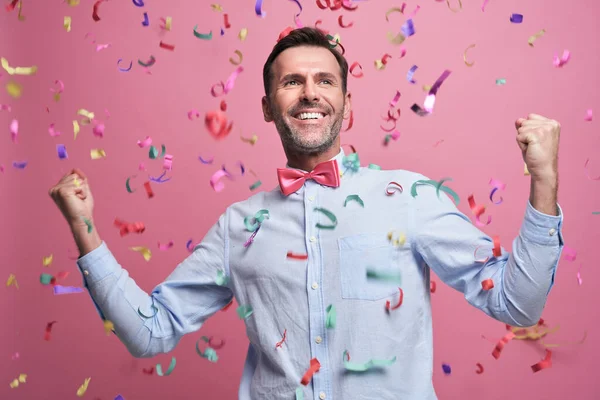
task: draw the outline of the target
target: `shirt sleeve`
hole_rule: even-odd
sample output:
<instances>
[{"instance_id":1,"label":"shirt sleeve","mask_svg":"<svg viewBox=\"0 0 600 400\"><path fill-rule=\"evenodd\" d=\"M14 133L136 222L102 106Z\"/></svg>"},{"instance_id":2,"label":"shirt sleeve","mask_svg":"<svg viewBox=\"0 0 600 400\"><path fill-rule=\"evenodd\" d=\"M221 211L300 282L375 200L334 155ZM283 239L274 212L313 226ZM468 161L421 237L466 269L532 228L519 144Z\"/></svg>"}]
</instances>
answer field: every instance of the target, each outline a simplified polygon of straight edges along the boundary
<instances>
[{"instance_id":1,"label":"shirt sleeve","mask_svg":"<svg viewBox=\"0 0 600 400\"><path fill-rule=\"evenodd\" d=\"M452 200L441 190L438 198L436 188L428 185L421 185L414 200L413 227L414 231L413 250L420 255L425 262L445 283L464 294L467 301L495 319L514 326L531 326L537 323L543 311L549 291L553 285L555 273L563 247L562 229L563 213L559 205L559 216L544 214L533 208L529 200L519 234L512 242L512 254L503 249L500 257L493 256L493 239L475 226L466 215L458 210ZM490 278L495 286L489 290L482 289L482 281ZM487 221L485 212L480 220Z\"/></svg>"},{"instance_id":2,"label":"shirt sleeve","mask_svg":"<svg viewBox=\"0 0 600 400\"><path fill-rule=\"evenodd\" d=\"M234 294L227 283L221 286L216 283L219 270L229 277L228 264L227 213L224 213L189 256L178 265L165 281L156 286L149 295L138 286L125 269L121 267L104 242L96 249L76 261L83 275L84 282L101 317L112 322L117 335L134 357L149 357L172 350L184 334L198 330L208 317L220 310L232 300Z\"/></svg>"}]
</instances>

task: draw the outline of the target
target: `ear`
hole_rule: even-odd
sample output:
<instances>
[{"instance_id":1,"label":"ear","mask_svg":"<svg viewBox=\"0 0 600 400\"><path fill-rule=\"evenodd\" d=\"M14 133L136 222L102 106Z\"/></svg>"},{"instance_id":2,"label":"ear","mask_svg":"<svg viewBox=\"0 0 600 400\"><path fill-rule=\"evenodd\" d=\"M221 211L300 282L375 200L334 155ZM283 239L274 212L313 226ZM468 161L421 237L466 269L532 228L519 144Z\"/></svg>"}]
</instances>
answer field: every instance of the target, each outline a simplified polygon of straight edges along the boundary
<instances>
[{"instance_id":1,"label":"ear","mask_svg":"<svg viewBox=\"0 0 600 400\"><path fill-rule=\"evenodd\" d=\"M345 97L345 101L344 108L343 118L346 119L349 117L351 110L351 93L348 92Z\"/></svg>"},{"instance_id":2,"label":"ear","mask_svg":"<svg viewBox=\"0 0 600 400\"><path fill-rule=\"evenodd\" d=\"M264 95L262 98L262 107L264 119L267 122L271 122L273 121L273 117L272 112L268 98Z\"/></svg>"}]
</instances>

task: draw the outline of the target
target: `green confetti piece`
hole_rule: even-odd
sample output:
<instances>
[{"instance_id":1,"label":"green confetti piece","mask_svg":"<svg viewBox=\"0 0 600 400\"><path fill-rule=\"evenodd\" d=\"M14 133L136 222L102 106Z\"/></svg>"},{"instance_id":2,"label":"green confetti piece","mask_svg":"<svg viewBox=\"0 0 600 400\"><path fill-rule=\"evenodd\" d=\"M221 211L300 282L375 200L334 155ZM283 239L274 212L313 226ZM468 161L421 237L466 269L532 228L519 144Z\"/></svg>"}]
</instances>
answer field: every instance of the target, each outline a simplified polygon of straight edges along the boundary
<instances>
[{"instance_id":1,"label":"green confetti piece","mask_svg":"<svg viewBox=\"0 0 600 400\"><path fill-rule=\"evenodd\" d=\"M336 324L336 320L337 316L335 308L333 305L329 305L326 309L327 314L326 315L326 328L331 329L335 328Z\"/></svg>"},{"instance_id":2,"label":"green confetti piece","mask_svg":"<svg viewBox=\"0 0 600 400\"><path fill-rule=\"evenodd\" d=\"M600 212L592 212L592 215L600 215Z\"/></svg>"},{"instance_id":3,"label":"green confetti piece","mask_svg":"<svg viewBox=\"0 0 600 400\"><path fill-rule=\"evenodd\" d=\"M373 279L389 281L394 282L398 285L402 284L401 283L401 275L399 274L392 274L380 272L370 267L367 267L367 270L366 275L367 279Z\"/></svg>"},{"instance_id":4,"label":"green confetti piece","mask_svg":"<svg viewBox=\"0 0 600 400\"><path fill-rule=\"evenodd\" d=\"M153 65L154 65L155 61L156 61L153 55L150 55L150 58L148 62L146 63L144 62L140 59L138 59L138 64L144 67L149 67Z\"/></svg>"},{"instance_id":5,"label":"green confetti piece","mask_svg":"<svg viewBox=\"0 0 600 400\"><path fill-rule=\"evenodd\" d=\"M207 40L211 40L212 38L212 29L208 34L204 34L197 32L198 25L195 25L193 32L196 37L200 39Z\"/></svg>"},{"instance_id":6,"label":"green confetti piece","mask_svg":"<svg viewBox=\"0 0 600 400\"><path fill-rule=\"evenodd\" d=\"M131 189L130 185L129 181L130 182L131 177L128 177L126 181L126 188L129 193L133 193L135 191Z\"/></svg>"},{"instance_id":7,"label":"green confetti piece","mask_svg":"<svg viewBox=\"0 0 600 400\"><path fill-rule=\"evenodd\" d=\"M166 151L166 147L163 143L162 147L162 151L160 155L158 155L158 151L156 147L152 145L153 146L150 146L149 154L149 158L154 159L163 157Z\"/></svg>"},{"instance_id":8,"label":"green confetti piece","mask_svg":"<svg viewBox=\"0 0 600 400\"><path fill-rule=\"evenodd\" d=\"M506 79L502 78L498 79L496 79L496 85L505 85L506 83Z\"/></svg>"},{"instance_id":9,"label":"green confetti piece","mask_svg":"<svg viewBox=\"0 0 600 400\"><path fill-rule=\"evenodd\" d=\"M199 346L199 342L202 340L208 343L210 340L207 336L202 336L196 343L196 350L198 355L209 360L211 362L216 363L218 360L218 356L214 348L208 347L203 353L200 349Z\"/></svg>"},{"instance_id":10,"label":"green confetti piece","mask_svg":"<svg viewBox=\"0 0 600 400\"><path fill-rule=\"evenodd\" d=\"M384 360L372 359L365 363L356 363L347 361L348 357L347 356L347 351L344 351L343 356L343 360L345 369L350 371L359 372L363 372L368 370L374 367L378 367L389 366L396 362L396 356L389 360Z\"/></svg>"},{"instance_id":11,"label":"green confetti piece","mask_svg":"<svg viewBox=\"0 0 600 400\"><path fill-rule=\"evenodd\" d=\"M359 195L353 194L354 195L350 195L345 199L344 206L345 208L349 201L354 201L358 202L364 209L364 203L362 199L361 199Z\"/></svg>"},{"instance_id":12,"label":"green confetti piece","mask_svg":"<svg viewBox=\"0 0 600 400\"><path fill-rule=\"evenodd\" d=\"M314 211L318 211L322 213L330 219L332 223L331 225L323 225L319 223L316 224L316 227L320 229L333 229L336 227L337 223L337 219L333 213L327 209L321 208L316 207L315 209L314 207Z\"/></svg>"},{"instance_id":13,"label":"green confetti piece","mask_svg":"<svg viewBox=\"0 0 600 400\"><path fill-rule=\"evenodd\" d=\"M331 42L329 45L331 49L336 48L339 43L340 42L332 36L333 35L327 34L327 38L330 42L334 40L335 39L335 44L332 45Z\"/></svg>"},{"instance_id":14,"label":"green confetti piece","mask_svg":"<svg viewBox=\"0 0 600 400\"><path fill-rule=\"evenodd\" d=\"M151 308L154 310L154 314L148 316L142 313L140 308L138 305L138 314L144 318L146 318L146 319L154 317L158 312L158 308L152 304Z\"/></svg>"},{"instance_id":15,"label":"green confetti piece","mask_svg":"<svg viewBox=\"0 0 600 400\"><path fill-rule=\"evenodd\" d=\"M379 165L375 164L369 164L368 168L370 169L377 170L381 170L381 167Z\"/></svg>"},{"instance_id":16,"label":"green confetti piece","mask_svg":"<svg viewBox=\"0 0 600 400\"><path fill-rule=\"evenodd\" d=\"M52 275L46 273L42 273L40 276L40 283L44 285L49 285L53 277Z\"/></svg>"},{"instance_id":17,"label":"green confetti piece","mask_svg":"<svg viewBox=\"0 0 600 400\"><path fill-rule=\"evenodd\" d=\"M92 232L93 228L91 221L85 218L83 218L84 221L87 226L87 233L90 234Z\"/></svg>"},{"instance_id":18,"label":"green confetti piece","mask_svg":"<svg viewBox=\"0 0 600 400\"><path fill-rule=\"evenodd\" d=\"M259 227L259 226L264 220L264 219L269 217L269 211L265 209L261 209L252 217L253 216L248 216L244 218L244 224L247 230L251 232L252 232L256 231ZM254 223L250 222L254 219Z\"/></svg>"},{"instance_id":19,"label":"green confetti piece","mask_svg":"<svg viewBox=\"0 0 600 400\"><path fill-rule=\"evenodd\" d=\"M156 367L156 369L157 375L162 376L166 376L170 375L175 367L176 363L176 361L175 357L172 357L172 359L168 369L163 375L163 373L161 364L157 364Z\"/></svg>"},{"instance_id":20,"label":"green confetti piece","mask_svg":"<svg viewBox=\"0 0 600 400\"><path fill-rule=\"evenodd\" d=\"M222 270L218 270L217 273L216 284L220 286L225 286L228 282L228 278Z\"/></svg>"},{"instance_id":21,"label":"green confetti piece","mask_svg":"<svg viewBox=\"0 0 600 400\"><path fill-rule=\"evenodd\" d=\"M304 393L302 387L298 387L295 394L296 396L296 400L304 400Z\"/></svg>"},{"instance_id":22,"label":"green confetti piece","mask_svg":"<svg viewBox=\"0 0 600 400\"><path fill-rule=\"evenodd\" d=\"M249 187L251 191L255 190L257 188L262 185L262 183L259 179L258 181L254 183Z\"/></svg>"},{"instance_id":23,"label":"green confetti piece","mask_svg":"<svg viewBox=\"0 0 600 400\"><path fill-rule=\"evenodd\" d=\"M419 180L413 183L411 187L411 196L416 198L417 194L416 186L420 184L425 184L430 185L436 187L436 191L439 198L439 192L440 190L445 192L452 196L454 201L457 206L460 200L458 195L451 189L445 186L443 186L443 182L447 180L452 180L449 178L444 178L439 182L432 180Z\"/></svg>"},{"instance_id":24,"label":"green confetti piece","mask_svg":"<svg viewBox=\"0 0 600 400\"><path fill-rule=\"evenodd\" d=\"M241 305L237 307L236 311L240 319L246 319L250 317L252 315L253 311L252 307L249 305Z\"/></svg>"}]
</instances>

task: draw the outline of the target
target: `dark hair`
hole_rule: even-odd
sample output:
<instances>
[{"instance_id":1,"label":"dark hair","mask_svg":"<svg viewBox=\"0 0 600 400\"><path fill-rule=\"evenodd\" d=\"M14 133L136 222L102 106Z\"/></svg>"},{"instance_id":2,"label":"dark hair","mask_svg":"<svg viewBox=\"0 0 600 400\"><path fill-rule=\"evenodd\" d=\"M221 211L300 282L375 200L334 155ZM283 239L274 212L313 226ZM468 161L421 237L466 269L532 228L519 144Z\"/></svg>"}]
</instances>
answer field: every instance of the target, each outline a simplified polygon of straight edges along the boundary
<instances>
[{"instance_id":1,"label":"dark hair","mask_svg":"<svg viewBox=\"0 0 600 400\"><path fill-rule=\"evenodd\" d=\"M310 27L305 27L292 30L289 34L277 42L266 61L263 68L263 82L266 96L269 96L270 92L271 82L273 78L272 65L277 56L287 49L300 46L305 46L322 47L328 49L335 57L340 67L342 82L342 91L346 95L347 86L348 64L345 58L338 50L339 46L332 47L326 35L318 29Z\"/></svg>"}]
</instances>

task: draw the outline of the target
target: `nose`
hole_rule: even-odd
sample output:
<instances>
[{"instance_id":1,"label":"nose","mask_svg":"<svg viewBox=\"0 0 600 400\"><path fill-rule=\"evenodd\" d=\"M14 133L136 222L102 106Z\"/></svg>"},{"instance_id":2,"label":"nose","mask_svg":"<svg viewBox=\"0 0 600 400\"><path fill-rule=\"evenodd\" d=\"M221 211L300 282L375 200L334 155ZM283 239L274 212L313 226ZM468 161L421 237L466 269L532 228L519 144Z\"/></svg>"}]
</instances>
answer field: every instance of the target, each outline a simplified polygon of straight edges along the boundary
<instances>
[{"instance_id":1,"label":"nose","mask_svg":"<svg viewBox=\"0 0 600 400\"><path fill-rule=\"evenodd\" d=\"M301 94L301 100L307 102L318 102L319 100L318 86L311 80L308 80L305 84L303 90Z\"/></svg>"}]
</instances>

